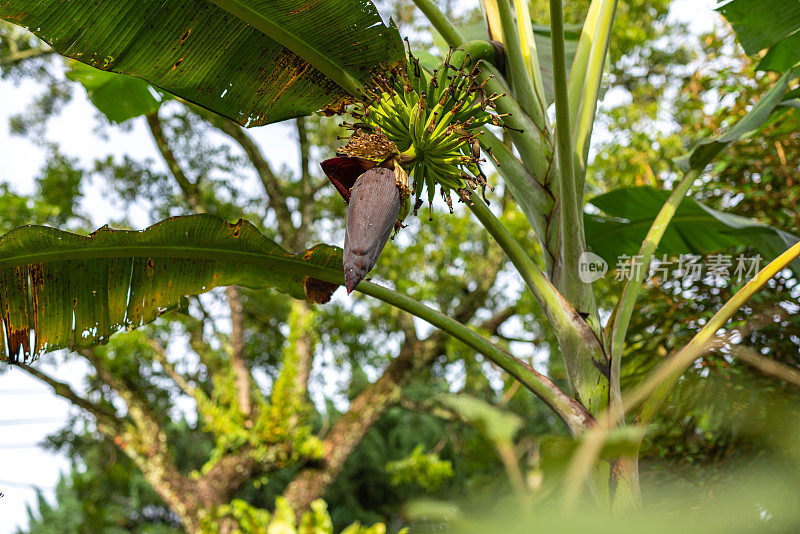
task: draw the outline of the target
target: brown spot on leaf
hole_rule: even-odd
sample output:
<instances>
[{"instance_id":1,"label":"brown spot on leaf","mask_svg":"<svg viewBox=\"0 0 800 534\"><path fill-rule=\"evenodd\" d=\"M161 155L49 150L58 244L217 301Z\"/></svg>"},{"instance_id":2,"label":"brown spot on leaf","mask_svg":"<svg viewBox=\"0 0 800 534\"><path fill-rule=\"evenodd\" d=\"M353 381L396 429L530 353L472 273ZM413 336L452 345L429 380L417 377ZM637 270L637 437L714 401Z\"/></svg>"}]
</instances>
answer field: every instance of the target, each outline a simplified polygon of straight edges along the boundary
<instances>
[{"instance_id":1,"label":"brown spot on leaf","mask_svg":"<svg viewBox=\"0 0 800 534\"><path fill-rule=\"evenodd\" d=\"M289 15L296 15L308 10L310 10L318 6L320 2L317 0L315 1L307 2L307 3L295 9L289 11Z\"/></svg>"},{"instance_id":2,"label":"brown spot on leaf","mask_svg":"<svg viewBox=\"0 0 800 534\"><path fill-rule=\"evenodd\" d=\"M227 223L228 227L232 230L231 234L234 238L238 238L240 236L241 230L243 226L245 221L241 218L235 223Z\"/></svg>"},{"instance_id":3,"label":"brown spot on leaf","mask_svg":"<svg viewBox=\"0 0 800 534\"><path fill-rule=\"evenodd\" d=\"M332 295L339 286L340 285L334 284L310 277L305 277L303 282L305 295L309 301L322 304L326 303L330 300Z\"/></svg>"},{"instance_id":4,"label":"brown spot on leaf","mask_svg":"<svg viewBox=\"0 0 800 534\"><path fill-rule=\"evenodd\" d=\"M8 349L9 353L8 357L11 362L16 363L20 362L19 355L21 347L23 352L22 356L23 360L31 355L30 338L30 332L28 328L18 328L11 324L6 316L4 320L6 325Z\"/></svg>"}]
</instances>

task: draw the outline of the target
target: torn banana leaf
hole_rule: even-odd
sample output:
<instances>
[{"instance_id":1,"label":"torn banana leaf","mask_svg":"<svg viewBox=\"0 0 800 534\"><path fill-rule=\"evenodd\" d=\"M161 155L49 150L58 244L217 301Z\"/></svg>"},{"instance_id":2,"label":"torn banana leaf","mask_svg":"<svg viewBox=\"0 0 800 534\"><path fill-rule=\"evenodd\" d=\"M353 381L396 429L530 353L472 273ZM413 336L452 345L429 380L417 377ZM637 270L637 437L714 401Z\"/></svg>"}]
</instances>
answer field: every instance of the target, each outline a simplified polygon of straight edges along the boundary
<instances>
[{"instance_id":1,"label":"torn banana leaf","mask_svg":"<svg viewBox=\"0 0 800 534\"><path fill-rule=\"evenodd\" d=\"M310 114L323 108L336 109L358 92L358 88L375 74L397 66L403 58L403 47L397 28L384 23L370 0L272 0L268 2L256 0L105 0L84 1L64 0L7 0L0 3L0 18L27 28L62 54L102 70L121 73L144 79L159 88L188 100L247 126L255 126Z\"/></svg>"},{"instance_id":2,"label":"torn banana leaf","mask_svg":"<svg viewBox=\"0 0 800 534\"><path fill-rule=\"evenodd\" d=\"M291 254L262 234L251 223L241 220L233 225L211 214L169 218L142 231L122 231L102 228L87 237L44 226L19 227L0 238L0 310L3 338L1 354L4 361L22 361L59 348L75 349L104 343L119 329L139 327L180 303L186 296L199 294L220 286L235 284L254 289L273 288L298 298L316 302L327 302L341 279L342 254L339 248L320 244L299 254Z\"/></svg>"}]
</instances>

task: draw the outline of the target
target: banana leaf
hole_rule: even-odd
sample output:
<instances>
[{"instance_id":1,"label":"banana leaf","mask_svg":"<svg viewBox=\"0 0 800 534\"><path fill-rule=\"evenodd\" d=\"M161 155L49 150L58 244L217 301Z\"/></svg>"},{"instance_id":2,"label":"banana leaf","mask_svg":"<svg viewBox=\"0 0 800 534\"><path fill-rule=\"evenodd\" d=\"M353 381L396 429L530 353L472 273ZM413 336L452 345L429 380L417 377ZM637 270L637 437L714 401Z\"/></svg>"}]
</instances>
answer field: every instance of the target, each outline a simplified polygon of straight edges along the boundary
<instances>
[{"instance_id":1,"label":"banana leaf","mask_svg":"<svg viewBox=\"0 0 800 534\"><path fill-rule=\"evenodd\" d=\"M59 348L75 349L105 343L112 334L122 329L139 327L178 305L186 296L199 294L220 286L235 284L255 289L270 288L313 302L326 302L339 285L316 279L314 275L340 281L342 265L341 249L320 244L299 254L291 254L262 234L251 224L242 220L232 224L212 215L202 214L168 219L141 231L113 230L104 227L85 237L45 226L26 226L15 229L0 238L0 314L3 338L0 354L5 361L22 361Z\"/></svg>"},{"instance_id":2,"label":"banana leaf","mask_svg":"<svg viewBox=\"0 0 800 534\"><path fill-rule=\"evenodd\" d=\"M370 0L260 0L102 0L90 1L54 0L7 0L0 3L0 18L27 28L62 54L97 68L142 78L159 88L207 108L247 126L255 126L309 114L321 109L336 110L358 92L358 88L375 74L398 65L403 58L403 45L394 25L385 26Z\"/></svg>"},{"instance_id":3,"label":"banana leaf","mask_svg":"<svg viewBox=\"0 0 800 534\"><path fill-rule=\"evenodd\" d=\"M766 48L776 45L788 36L800 29L800 3L795 1L777 0L734 0L724 3L715 8L718 12L724 16L731 25L746 54L753 55Z\"/></svg>"},{"instance_id":4,"label":"banana leaf","mask_svg":"<svg viewBox=\"0 0 800 534\"><path fill-rule=\"evenodd\" d=\"M83 85L92 104L108 118L110 122L119 124L129 119L157 111L161 104L161 100L156 98L150 85L145 81L141 79L99 70L82 63L72 60L66 73L66 77Z\"/></svg>"},{"instance_id":5,"label":"banana leaf","mask_svg":"<svg viewBox=\"0 0 800 534\"><path fill-rule=\"evenodd\" d=\"M776 120L786 110L785 103L790 82L800 74L800 66L787 72L770 87L754 106L726 132L717 136L700 140L686 155L675 160L679 168L687 172L691 169L702 170L721 152L730 144L747 138L756 133L771 121Z\"/></svg>"},{"instance_id":6,"label":"banana leaf","mask_svg":"<svg viewBox=\"0 0 800 534\"><path fill-rule=\"evenodd\" d=\"M675 257L684 254L705 255L739 248L752 247L767 260L772 260L798 241L797 237L784 231L748 218L712 209L691 198L686 198L682 202L660 242L657 253ZM600 210L603 214L585 214L584 220L588 247L613 267L623 255L632 256L636 255L652 223L671 192L646 186L617 189L592 199L588 202ZM800 275L800 261L794 261L791 267L796 274Z\"/></svg>"}]
</instances>

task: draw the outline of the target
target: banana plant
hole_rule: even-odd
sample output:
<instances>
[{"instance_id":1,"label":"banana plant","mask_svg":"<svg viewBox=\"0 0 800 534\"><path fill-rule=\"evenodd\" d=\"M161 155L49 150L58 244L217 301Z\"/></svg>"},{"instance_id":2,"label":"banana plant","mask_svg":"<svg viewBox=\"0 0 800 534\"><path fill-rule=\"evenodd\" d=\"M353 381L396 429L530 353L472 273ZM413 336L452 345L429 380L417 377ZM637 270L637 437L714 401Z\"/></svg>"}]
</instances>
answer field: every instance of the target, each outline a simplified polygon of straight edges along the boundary
<instances>
[{"instance_id":1,"label":"banana plant","mask_svg":"<svg viewBox=\"0 0 800 534\"><path fill-rule=\"evenodd\" d=\"M624 395L619 384L626 334L646 272L629 279L616 302L598 303L592 285L579 275L590 248L585 237L584 190L589 154L617 0L592 0L573 57L567 55L562 0L550 0L549 55L540 53L526 0L482 0L490 40L467 40L432 0L413 0L446 45L438 66L424 65L392 24L384 24L372 3L363 0L279 1L233 0L100 0L93 2L9 0L0 4L0 18L27 27L58 52L96 68L141 78L158 88L250 127L316 112L343 114L349 137L323 169L349 206L345 250L323 245L293 256L243 222L233 225L209 216L174 219L140 233L100 230L88 238L35 226L16 230L0 239L0 309L3 321L5 360L14 361L60 348L104 342L117 329L136 326L179 304L182 297L232 283L255 288L271 287L316 302L325 302L338 285L378 298L442 329L509 373L552 408L575 437L598 446L586 449L575 469L580 491L585 479L597 500L618 510L636 507L640 501L636 455L638 443L618 457L600 459L596 453L613 427L626 424L625 413L641 405L635 424L646 425L672 386L710 336L772 276L800 255L800 246L794 244L747 284L667 367L655 371L634 394ZM476 221L496 240L543 311L565 361L569 391L469 327L412 298L363 279L374 266L392 230L402 231L403 220L427 201L430 206L438 193L452 210L452 195L474 214ZM644 266L651 260L684 198L712 160L726 147L778 119L798 70L789 44L800 22L788 16L780 28L765 27L759 17L768 10L750 8L747 0L726 4L741 38L752 50L773 46L777 50L765 65L784 74L750 112L724 135L699 142L678 164L683 174L650 224L639 250ZM537 248L525 247L490 208L487 166L493 164L539 242ZM758 40L746 32L763 36L774 29L776 39ZM612 311L607 324L601 323L601 308Z\"/></svg>"}]
</instances>

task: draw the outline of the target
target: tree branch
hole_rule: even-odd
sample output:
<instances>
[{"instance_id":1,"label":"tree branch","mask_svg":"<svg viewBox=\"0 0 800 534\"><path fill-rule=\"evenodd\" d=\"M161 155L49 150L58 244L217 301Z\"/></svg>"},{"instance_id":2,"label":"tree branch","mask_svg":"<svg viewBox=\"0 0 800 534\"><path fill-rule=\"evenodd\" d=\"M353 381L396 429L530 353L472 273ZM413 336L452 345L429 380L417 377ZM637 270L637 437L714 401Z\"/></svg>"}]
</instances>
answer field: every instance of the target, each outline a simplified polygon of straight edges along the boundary
<instances>
[{"instance_id":1,"label":"tree branch","mask_svg":"<svg viewBox=\"0 0 800 534\"><path fill-rule=\"evenodd\" d=\"M55 394L69 401L80 408L92 414L100 425L105 425L112 429L119 429L121 425L122 421L113 411L90 401L77 394L68 384L59 381L44 373L36 368L24 363L16 363L18 367L40 380L46 383L53 388Z\"/></svg>"},{"instance_id":2,"label":"tree branch","mask_svg":"<svg viewBox=\"0 0 800 534\"><path fill-rule=\"evenodd\" d=\"M163 130L163 126L157 111L146 114L147 124L159 150L170 171L184 195L188 205L195 213L200 213L206 211L201 205L199 191L197 185L189 180L180 165L171 148Z\"/></svg>"},{"instance_id":3,"label":"tree branch","mask_svg":"<svg viewBox=\"0 0 800 534\"><path fill-rule=\"evenodd\" d=\"M483 322L480 328L488 332L492 335L499 335L498 331L501 325L505 323L509 319L514 316L517 312L516 306L510 306L497 312L487 320ZM504 339L513 339L504 336L500 336ZM523 340L526 342L530 342L530 340Z\"/></svg>"},{"instance_id":4,"label":"tree branch","mask_svg":"<svg viewBox=\"0 0 800 534\"><path fill-rule=\"evenodd\" d=\"M175 463L168 446L166 434L161 423L145 400L106 369L101 358L91 348L77 351L85 357L95 369L100 379L113 388L126 404L131 423L123 425L120 432L103 433L127 454L141 471L144 477L152 486L156 492L180 518L185 528L192 533L199 533L199 515L202 510L216 503L204 500L209 496L196 493L197 484L181 474Z\"/></svg>"},{"instance_id":5,"label":"tree branch","mask_svg":"<svg viewBox=\"0 0 800 534\"><path fill-rule=\"evenodd\" d=\"M751 366L764 374L778 379L794 385L800 388L800 370L790 366L763 356L752 348L740 345L733 345L729 349L731 355L735 358Z\"/></svg>"},{"instance_id":6,"label":"tree branch","mask_svg":"<svg viewBox=\"0 0 800 534\"><path fill-rule=\"evenodd\" d=\"M231 315L232 330L230 338L231 350L230 358L231 366L236 377L235 382L237 390L237 397L240 410L249 418L252 412L251 383L252 378L244 358L244 331L243 308L240 289L235 285L226 287L226 294L228 298Z\"/></svg>"},{"instance_id":7,"label":"tree branch","mask_svg":"<svg viewBox=\"0 0 800 534\"><path fill-rule=\"evenodd\" d=\"M107 384L116 391L128 407L128 414L136 425L142 430L142 442L149 444L149 448L166 448L166 436L163 431L161 423L158 419L145 399L138 393L129 388L123 381L111 374L104 364L101 357L97 355L93 349L89 348L77 351L94 367L99 377Z\"/></svg>"},{"instance_id":8,"label":"tree branch","mask_svg":"<svg viewBox=\"0 0 800 534\"><path fill-rule=\"evenodd\" d=\"M12 66L26 60L55 54L55 52L52 48L46 47L36 47L20 51L14 51L10 54L7 55L0 60L0 67L5 67Z\"/></svg>"},{"instance_id":9,"label":"tree branch","mask_svg":"<svg viewBox=\"0 0 800 534\"><path fill-rule=\"evenodd\" d=\"M292 306L292 314L289 321L291 330L289 338L289 346L287 354L291 354L294 371L294 388L296 399L307 397L308 383L312 367L315 347L315 338L314 323L315 313L312 306L305 301L293 301Z\"/></svg>"},{"instance_id":10,"label":"tree branch","mask_svg":"<svg viewBox=\"0 0 800 534\"><path fill-rule=\"evenodd\" d=\"M301 222L297 231L294 237L294 248L301 250L306 247L307 242L314 210L314 196L317 190L312 182L310 170L310 145L305 118L297 118L296 122L299 144L301 177L300 175L300 184L301 192L299 206L301 218Z\"/></svg>"},{"instance_id":11,"label":"tree branch","mask_svg":"<svg viewBox=\"0 0 800 534\"><path fill-rule=\"evenodd\" d=\"M241 126L223 117L199 107L192 106L192 110L208 122L234 140L244 151L257 173L267 195L267 201L269 206L275 213L279 234L285 244L292 244L296 241L295 237L296 231L291 218L291 212L287 205L285 196L282 191L277 178L257 145Z\"/></svg>"},{"instance_id":12,"label":"tree branch","mask_svg":"<svg viewBox=\"0 0 800 534\"><path fill-rule=\"evenodd\" d=\"M400 400L403 387L417 371L428 365L440 351L446 339L445 333L438 331L426 340L405 344L400 353L390 364L379 379L364 390L351 404L349 410L338 419L323 441L324 463L321 468L305 468L290 483L283 494L297 513L301 513L316 499L322 496L339 474L344 466L346 460L352 453L371 427L389 408Z\"/></svg>"},{"instance_id":13,"label":"tree branch","mask_svg":"<svg viewBox=\"0 0 800 534\"><path fill-rule=\"evenodd\" d=\"M252 476L260 467L249 450L233 454L227 454L221 458L201 477L194 482L192 490L198 495L200 501L204 503L207 507L215 505L226 505L243 485L252 482Z\"/></svg>"},{"instance_id":14,"label":"tree branch","mask_svg":"<svg viewBox=\"0 0 800 534\"><path fill-rule=\"evenodd\" d=\"M148 339L148 343L152 347L154 355L154 359L161 365L170 377L184 393L199 403L205 400L205 394L198 388L191 386L187 380L182 376L168 360L165 349L153 339Z\"/></svg>"}]
</instances>

